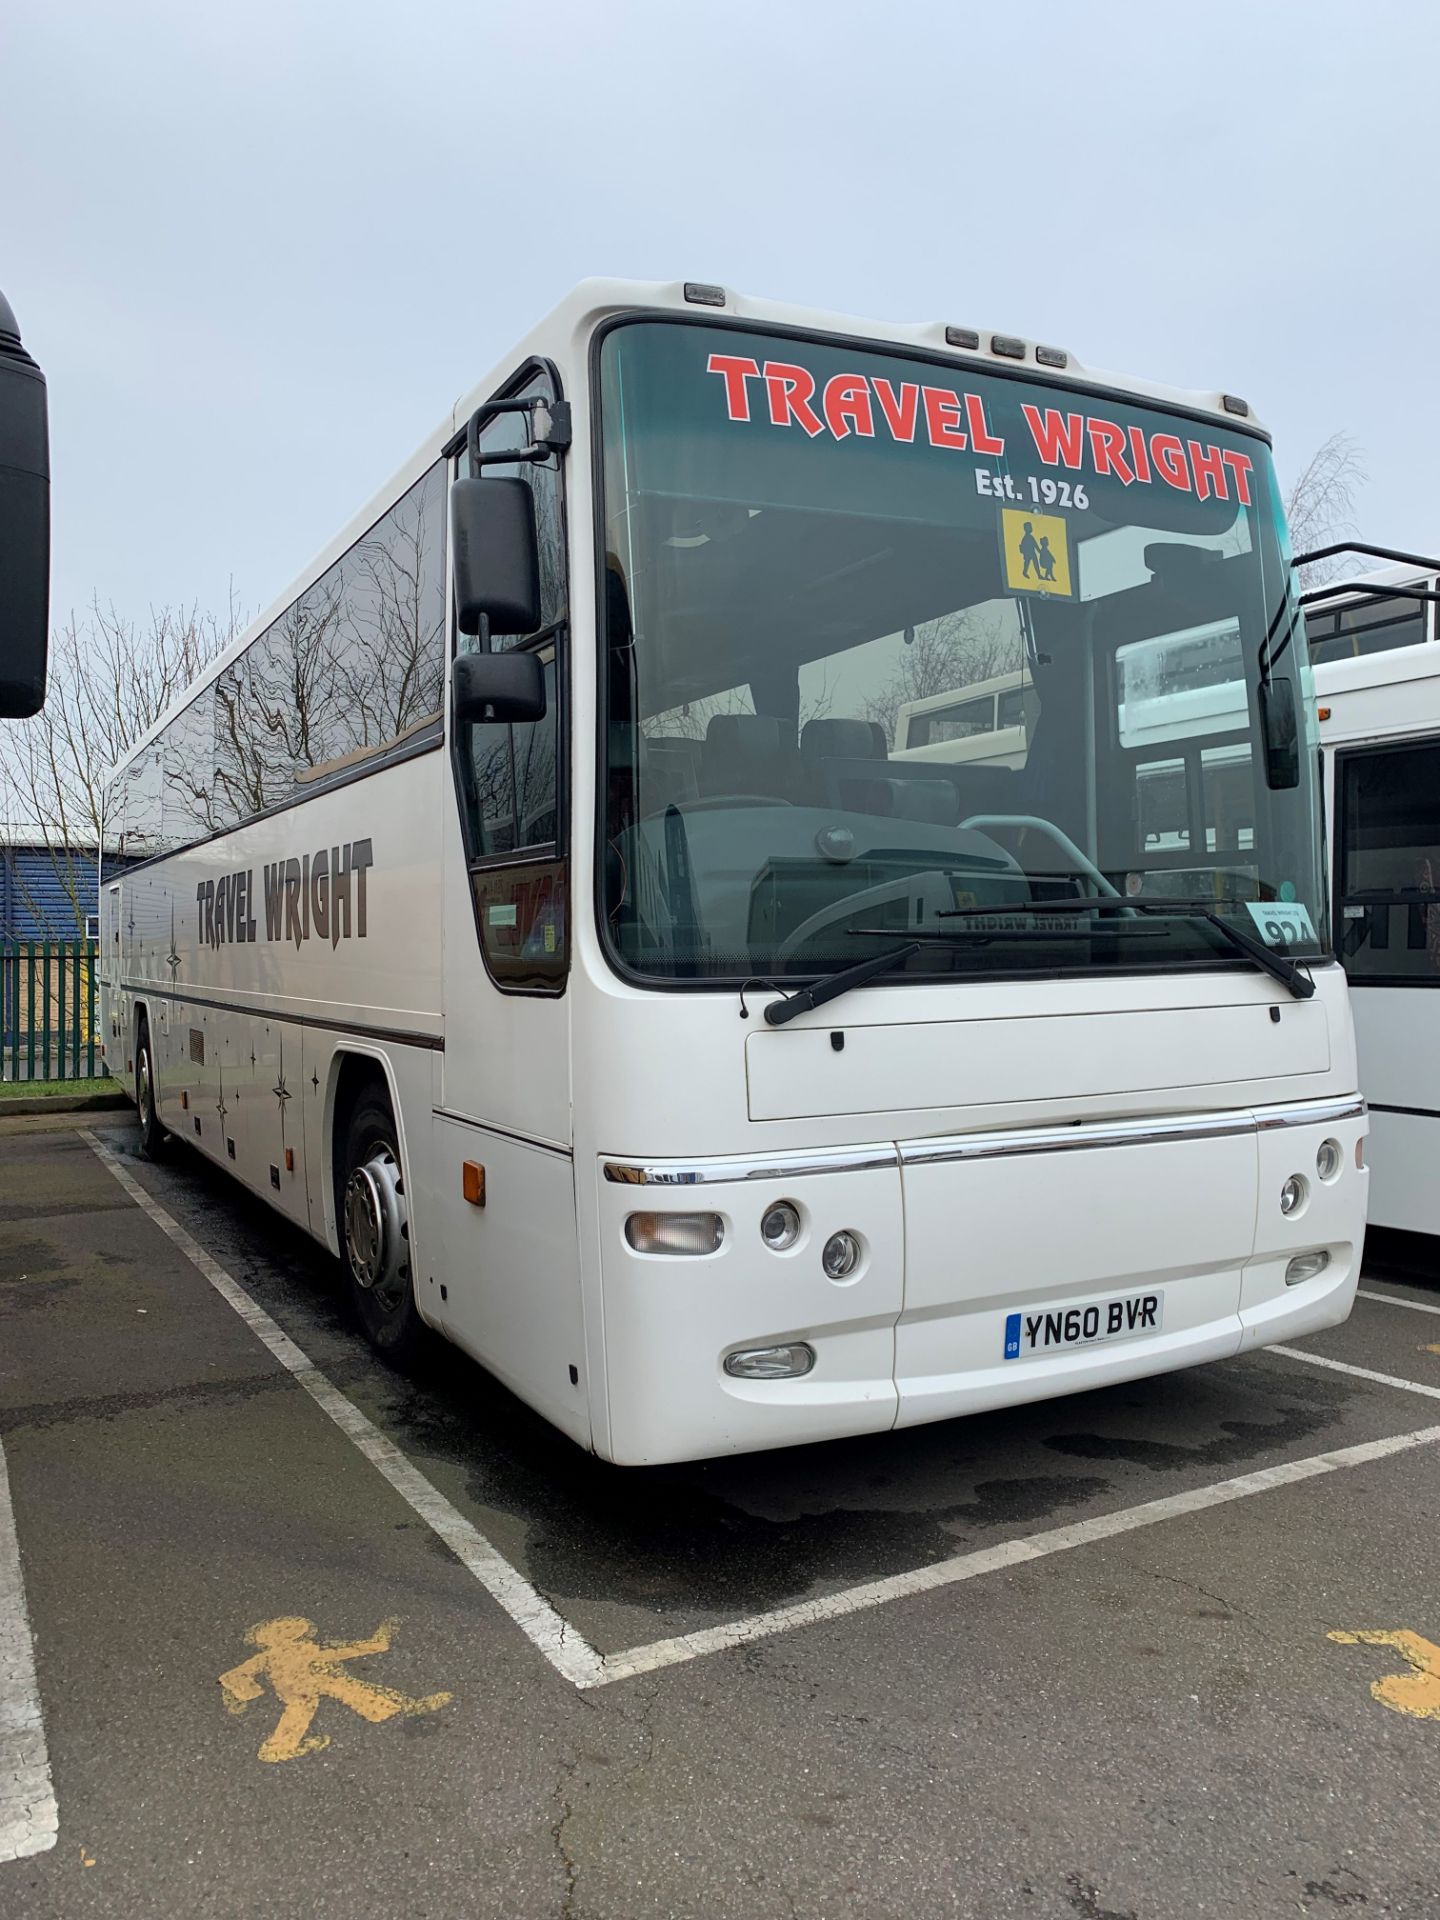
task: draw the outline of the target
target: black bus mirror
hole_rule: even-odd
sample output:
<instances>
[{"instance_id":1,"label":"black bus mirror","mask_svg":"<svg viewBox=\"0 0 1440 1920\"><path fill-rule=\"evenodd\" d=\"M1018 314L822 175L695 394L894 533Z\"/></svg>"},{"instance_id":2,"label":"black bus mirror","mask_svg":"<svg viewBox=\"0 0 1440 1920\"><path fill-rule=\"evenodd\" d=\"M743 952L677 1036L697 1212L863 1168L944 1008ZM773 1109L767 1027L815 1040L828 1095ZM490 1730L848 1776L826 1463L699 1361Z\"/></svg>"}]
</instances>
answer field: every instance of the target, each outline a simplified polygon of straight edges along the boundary
<instances>
[{"instance_id":1,"label":"black bus mirror","mask_svg":"<svg viewBox=\"0 0 1440 1920\"><path fill-rule=\"evenodd\" d=\"M547 710L544 666L534 651L509 651L498 653L473 653L457 655L454 665L453 680L454 713L457 724L482 724L488 722L530 722L542 718Z\"/></svg>"},{"instance_id":2,"label":"black bus mirror","mask_svg":"<svg viewBox=\"0 0 1440 1920\"><path fill-rule=\"evenodd\" d=\"M1299 735L1298 715L1293 682L1285 677L1261 679L1258 690L1261 731L1264 750L1266 784L1272 790L1294 789L1300 782Z\"/></svg>"},{"instance_id":3,"label":"black bus mirror","mask_svg":"<svg viewBox=\"0 0 1440 1920\"><path fill-rule=\"evenodd\" d=\"M23 347L13 311L0 294L0 718L24 718L38 712L44 703L48 652L49 521L49 472L46 388L43 373Z\"/></svg>"},{"instance_id":4,"label":"black bus mirror","mask_svg":"<svg viewBox=\"0 0 1440 1920\"><path fill-rule=\"evenodd\" d=\"M474 476L456 480L451 489L452 547L457 626L462 633L479 634L482 620L488 620L491 631L512 636L533 633L541 622L538 550L533 494L528 484L519 478Z\"/></svg>"}]
</instances>

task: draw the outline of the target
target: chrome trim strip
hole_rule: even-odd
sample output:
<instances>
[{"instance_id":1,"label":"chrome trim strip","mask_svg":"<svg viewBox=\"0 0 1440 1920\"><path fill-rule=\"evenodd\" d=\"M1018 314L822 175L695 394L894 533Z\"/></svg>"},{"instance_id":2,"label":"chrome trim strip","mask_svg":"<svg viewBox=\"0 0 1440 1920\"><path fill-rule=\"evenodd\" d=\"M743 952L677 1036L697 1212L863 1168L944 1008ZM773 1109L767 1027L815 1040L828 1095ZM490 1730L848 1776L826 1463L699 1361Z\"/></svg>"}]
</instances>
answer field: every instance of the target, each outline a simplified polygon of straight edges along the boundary
<instances>
[{"instance_id":1,"label":"chrome trim strip","mask_svg":"<svg viewBox=\"0 0 1440 1920\"><path fill-rule=\"evenodd\" d=\"M1231 1110L1102 1122L1079 1122L1066 1125L955 1136L899 1143L902 1163L907 1166L1018 1155L1084 1150L1243 1135L1282 1127L1329 1124L1365 1115L1365 1101L1351 1097L1265 1108Z\"/></svg>"},{"instance_id":2,"label":"chrome trim strip","mask_svg":"<svg viewBox=\"0 0 1440 1920\"><path fill-rule=\"evenodd\" d=\"M1267 1131L1275 1128L1333 1123L1365 1117L1369 1109L1364 1097L1354 1097L1256 1109L1255 1114L1258 1131Z\"/></svg>"},{"instance_id":3,"label":"chrome trim strip","mask_svg":"<svg viewBox=\"0 0 1440 1920\"><path fill-rule=\"evenodd\" d=\"M901 1159L905 1167L946 1162L1060 1152L1243 1135L1256 1131L1255 1115L1249 1110L1226 1110L1206 1114L1146 1117L1141 1119L1105 1122L1076 1122L1063 1125L944 1137L900 1143Z\"/></svg>"},{"instance_id":4,"label":"chrome trim strip","mask_svg":"<svg viewBox=\"0 0 1440 1920\"><path fill-rule=\"evenodd\" d=\"M635 1163L606 1160L602 1171L607 1182L636 1185L687 1186L721 1182L799 1178L811 1175L899 1167L899 1154L894 1142L818 1150L805 1154L778 1154L758 1156L735 1156L683 1163Z\"/></svg>"},{"instance_id":5,"label":"chrome trim strip","mask_svg":"<svg viewBox=\"0 0 1440 1920\"><path fill-rule=\"evenodd\" d=\"M1363 1098L1353 1096L1277 1106L1108 1121L1072 1123L814 1151L810 1153L726 1157L685 1162L604 1161L603 1174L606 1182L646 1186L691 1186L734 1181L802 1178L810 1175L1013 1156L1237 1136L1293 1126L1321 1126L1364 1117L1368 1109Z\"/></svg>"}]
</instances>

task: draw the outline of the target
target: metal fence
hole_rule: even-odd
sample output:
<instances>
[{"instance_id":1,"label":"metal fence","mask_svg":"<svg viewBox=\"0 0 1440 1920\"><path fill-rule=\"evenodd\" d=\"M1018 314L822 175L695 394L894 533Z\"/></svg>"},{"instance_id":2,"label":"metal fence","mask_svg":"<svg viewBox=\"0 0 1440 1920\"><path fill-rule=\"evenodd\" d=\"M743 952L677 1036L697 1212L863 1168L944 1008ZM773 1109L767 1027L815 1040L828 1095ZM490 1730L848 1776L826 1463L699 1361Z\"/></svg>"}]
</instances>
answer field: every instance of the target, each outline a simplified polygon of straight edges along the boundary
<instances>
[{"instance_id":1,"label":"metal fence","mask_svg":"<svg viewBox=\"0 0 1440 1920\"><path fill-rule=\"evenodd\" d=\"M97 1033L97 993L94 964L96 941L85 940L0 941L0 1079L17 1081L82 1079L105 1074L106 1068Z\"/></svg>"}]
</instances>

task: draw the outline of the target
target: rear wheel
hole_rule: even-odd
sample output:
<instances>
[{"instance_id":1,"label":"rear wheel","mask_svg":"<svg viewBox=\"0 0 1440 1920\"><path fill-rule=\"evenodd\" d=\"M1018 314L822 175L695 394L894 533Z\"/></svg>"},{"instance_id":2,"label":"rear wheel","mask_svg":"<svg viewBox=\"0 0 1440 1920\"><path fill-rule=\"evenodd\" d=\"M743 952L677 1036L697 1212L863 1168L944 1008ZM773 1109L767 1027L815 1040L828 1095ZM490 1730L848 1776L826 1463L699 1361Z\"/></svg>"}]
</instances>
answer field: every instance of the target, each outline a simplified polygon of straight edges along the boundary
<instances>
[{"instance_id":1,"label":"rear wheel","mask_svg":"<svg viewBox=\"0 0 1440 1920\"><path fill-rule=\"evenodd\" d=\"M136 1100L141 1150L148 1159L158 1159L162 1155L168 1136L158 1117L157 1092L154 1068L154 1059L147 1016L141 1012L137 1033L135 1067Z\"/></svg>"},{"instance_id":2,"label":"rear wheel","mask_svg":"<svg viewBox=\"0 0 1440 1920\"><path fill-rule=\"evenodd\" d=\"M426 1331L414 1299L404 1175L398 1151L398 1133L384 1088L373 1084L362 1091L347 1121L337 1183L337 1216L342 1263L355 1312L368 1341L383 1358L400 1369L410 1366L422 1350Z\"/></svg>"}]
</instances>

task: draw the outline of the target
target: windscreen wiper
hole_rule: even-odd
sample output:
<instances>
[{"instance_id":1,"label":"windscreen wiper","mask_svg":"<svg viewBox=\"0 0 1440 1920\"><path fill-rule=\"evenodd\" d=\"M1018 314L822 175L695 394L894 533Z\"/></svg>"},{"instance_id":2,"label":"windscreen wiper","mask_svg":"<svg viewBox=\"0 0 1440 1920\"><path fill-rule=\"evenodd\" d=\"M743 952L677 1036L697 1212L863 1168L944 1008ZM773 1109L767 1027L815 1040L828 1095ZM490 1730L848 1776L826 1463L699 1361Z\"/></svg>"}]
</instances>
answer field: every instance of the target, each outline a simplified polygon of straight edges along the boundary
<instances>
[{"instance_id":1,"label":"windscreen wiper","mask_svg":"<svg viewBox=\"0 0 1440 1920\"><path fill-rule=\"evenodd\" d=\"M913 940L905 945L825 976L810 985L766 1006L763 1014L769 1025L785 1024L801 1013L809 1011L834 999L853 988L902 964L920 951L920 942Z\"/></svg>"},{"instance_id":2,"label":"windscreen wiper","mask_svg":"<svg viewBox=\"0 0 1440 1920\"><path fill-rule=\"evenodd\" d=\"M1224 919L1215 909L1214 900L1120 898L1112 896L1091 896L1055 901L1036 902L1002 911L1042 914L1086 910L1133 913L1165 918L1203 921L1213 927L1235 949L1285 985L1289 992L1299 1000L1312 997L1316 984L1297 962L1280 954ZM995 908L969 907L942 911L938 918L973 918L997 912Z\"/></svg>"}]
</instances>

